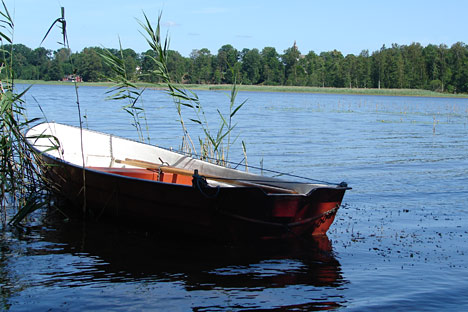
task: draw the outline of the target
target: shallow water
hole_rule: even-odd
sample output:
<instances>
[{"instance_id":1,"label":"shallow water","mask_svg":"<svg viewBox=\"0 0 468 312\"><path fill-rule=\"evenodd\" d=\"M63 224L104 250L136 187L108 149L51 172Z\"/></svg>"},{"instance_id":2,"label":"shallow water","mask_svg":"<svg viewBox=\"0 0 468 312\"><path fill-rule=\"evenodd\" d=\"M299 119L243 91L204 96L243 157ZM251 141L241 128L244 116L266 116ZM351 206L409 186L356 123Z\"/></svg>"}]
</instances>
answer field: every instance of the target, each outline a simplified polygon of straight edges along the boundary
<instances>
[{"instance_id":1,"label":"shallow water","mask_svg":"<svg viewBox=\"0 0 468 312\"><path fill-rule=\"evenodd\" d=\"M468 250L468 154L468 100L464 99L275 93L240 93L237 101L249 100L235 117L237 134L247 143L248 165L268 168L332 182L347 181L354 189L346 193L343 203L325 241L292 242L288 245L224 246L167 239L166 235L120 225L65 223L45 210L38 212L24 231L10 230L2 232L0 265L1 301L3 310L117 310L228 311L253 310L310 311L334 308L340 310L440 310L463 311L468 308L468 267L466 262ZM104 101L106 88L79 87L79 100L86 127L137 139L129 116L120 109L121 104ZM78 125L76 98L72 86L34 86L26 96L29 117L40 116L39 103L49 120ZM152 144L178 148L181 134L173 102L161 91L145 90L144 99ZM225 92L199 91L199 95L210 116L216 115L217 104L226 109L229 102ZM231 160L240 162L243 157L239 142L231 150ZM209 120L214 129L219 121Z\"/></svg>"}]
</instances>

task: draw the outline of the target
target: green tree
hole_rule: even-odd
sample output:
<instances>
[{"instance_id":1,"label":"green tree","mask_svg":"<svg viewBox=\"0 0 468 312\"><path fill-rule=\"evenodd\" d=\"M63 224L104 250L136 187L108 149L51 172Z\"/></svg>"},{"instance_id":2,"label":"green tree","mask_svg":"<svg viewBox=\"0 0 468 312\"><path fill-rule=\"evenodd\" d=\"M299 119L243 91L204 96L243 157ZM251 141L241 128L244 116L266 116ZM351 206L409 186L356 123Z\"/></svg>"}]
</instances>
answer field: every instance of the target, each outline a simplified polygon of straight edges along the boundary
<instances>
[{"instance_id":1,"label":"green tree","mask_svg":"<svg viewBox=\"0 0 468 312\"><path fill-rule=\"evenodd\" d=\"M49 69L49 73L48 75L50 80L57 81L62 79L64 75L64 72L62 67L57 59L55 59L51 61L51 65Z\"/></svg>"},{"instance_id":2,"label":"green tree","mask_svg":"<svg viewBox=\"0 0 468 312\"><path fill-rule=\"evenodd\" d=\"M383 51L385 55L384 59L385 65L384 63L383 86L386 88L403 88L405 79L404 74L404 62L400 47L396 44L392 44L392 47Z\"/></svg>"},{"instance_id":3,"label":"green tree","mask_svg":"<svg viewBox=\"0 0 468 312\"><path fill-rule=\"evenodd\" d=\"M298 77L298 72L297 74L299 60L301 56L300 52L297 47L295 42L294 45L284 51L284 53L281 57L283 65L284 64L286 85L296 85Z\"/></svg>"},{"instance_id":4,"label":"green tree","mask_svg":"<svg viewBox=\"0 0 468 312\"><path fill-rule=\"evenodd\" d=\"M85 48L82 52L77 55L76 59L77 69L78 74L82 77L84 81L99 81L102 76L102 72L103 66L101 58L98 53L99 49L93 48Z\"/></svg>"},{"instance_id":5,"label":"green tree","mask_svg":"<svg viewBox=\"0 0 468 312\"><path fill-rule=\"evenodd\" d=\"M260 54L261 58L261 62L260 77L259 82L269 85L279 85L283 84L284 78L284 68L283 64L279 61L279 55L274 47L265 47Z\"/></svg>"},{"instance_id":6,"label":"green tree","mask_svg":"<svg viewBox=\"0 0 468 312\"><path fill-rule=\"evenodd\" d=\"M231 68L237 68L237 65L239 57L239 53L232 45L228 44L223 46L218 50L217 61L217 66L220 71L222 76L221 81L222 83L231 84L234 82L234 78L232 74ZM237 72L239 71L234 71Z\"/></svg>"},{"instance_id":7,"label":"green tree","mask_svg":"<svg viewBox=\"0 0 468 312\"><path fill-rule=\"evenodd\" d=\"M322 52L320 55L324 62L325 77L324 80L324 86L329 87L344 87L344 78L342 75L342 62L344 58L341 52L337 51L338 50L334 50L329 52Z\"/></svg>"},{"instance_id":8,"label":"green tree","mask_svg":"<svg viewBox=\"0 0 468 312\"><path fill-rule=\"evenodd\" d=\"M233 72L238 74L237 80L245 84L288 85L301 85L329 87L423 88L444 92L468 92L468 48L466 44L459 42L448 48L445 44L437 45L430 44L425 47L418 43L413 43L409 46L394 44L388 49L384 44L381 49L369 55L369 50L364 50L357 56L351 54L344 57L340 51L335 50L318 54L312 51L302 56L295 44L280 56L273 47L264 47L260 53L258 49L244 49L239 53L233 46L228 44L221 47L215 56L207 49L193 50L189 58L184 57L176 51L167 51L167 62L172 81L183 83L230 83L234 81ZM12 65L13 77L23 79L59 80L66 75L72 74L72 68L69 60L71 51L64 48L52 51L42 47L33 50L21 44L3 45L3 58L9 58L10 49L14 57ZM90 47L72 55L77 73L86 81L96 81L114 75L109 66L101 61L99 55L104 52L104 48ZM122 50L125 65L131 81L159 82L154 72L155 66L154 60L156 56L154 51L150 50L140 54L131 49ZM120 50L106 49L112 54L120 58Z\"/></svg>"},{"instance_id":9,"label":"green tree","mask_svg":"<svg viewBox=\"0 0 468 312\"><path fill-rule=\"evenodd\" d=\"M353 54L349 54L343 59L341 69L343 73L343 81L345 87L351 88L354 86L355 88L358 83L357 80L357 58Z\"/></svg>"},{"instance_id":10,"label":"green tree","mask_svg":"<svg viewBox=\"0 0 468 312\"><path fill-rule=\"evenodd\" d=\"M179 52L171 50L168 50L167 66L171 76L172 81L179 83L182 82L183 78L187 72L188 65L186 60L185 59Z\"/></svg>"},{"instance_id":11,"label":"green tree","mask_svg":"<svg viewBox=\"0 0 468 312\"><path fill-rule=\"evenodd\" d=\"M36 76L31 69L33 67L32 63L33 55L33 51L29 48L22 44L14 44L13 46L7 45L3 47L3 51L9 51L11 50L13 54L13 58L12 67L14 77L21 79L35 79L34 77ZM9 59L10 55L4 55Z\"/></svg>"},{"instance_id":12,"label":"green tree","mask_svg":"<svg viewBox=\"0 0 468 312\"><path fill-rule=\"evenodd\" d=\"M33 50L32 55L32 65L36 66L37 71L37 75L34 79L50 80L49 79L49 71L51 64L51 50L45 49L44 47L40 47Z\"/></svg>"},{"instance_id":13,"label":"green tree","mask_svg":"<svg viewBox=\"0 0 468 312\"><path fill-rule=\"evenodd\" d=\"M361 52L357 58L357 70L356 77L357 81L356 86L362 88L368 88L372 86L371 77L371 61L369 56L369 52L370 51L366 50L361 51Z\"/></svg>"},{"instance_id":14,"label":"green tree","mask_svg":"<svg viewBox=\"0 0 468 312\"><path fill-rule=\"evenodd\" d=\"M466 45L462 42L458 42L453 44L449 51L449 64L452 69L452 73L451 84L453 87L453 92L459 93L462 92L468 92L468 50Z\"/></svg>"},{"instance_id":15,"label":"green tree","mask_svg":"<svg viewBox=\"0 0 468 312\"><path fill-rule=\"evenodd\" d=\"M314 51L310 51L305 57L300 60L301 65L303 68L305 76L305 80L303 83L304 85L313 86L322 86L322 80L321 73L322 61L318 55Z\"/></svg>"},{"instance_id":16,"label":"green tree","mask_svg":"<svg viewBox=\"0 0 468 312\"><path fill-rule=\"evenodd\" d=\"M371 73L372 87L380 89L382 87L384 87L382 83L384 76L385 64L386 64L384 51L386 50L385 45L383 45L381 49L378 51L374 51L371 56Z\"/></svg>"},{"instance_id":17,"label":"green tree","mask_svg":"<svg viewBox=\"0 0 468 312\"><path fill-rule=\"evenodd\" d=\"M405 64L404 63L405 77L405 83L403 87L413 89L422 89L427 83L427 78L423 54L423 50L422 46L418 43L413 43L408 46L402 46L402 51Z\"/></svg>"},{"instance_id":18,"label":"green tree","mask_svg":"<svg viewBox=\"0 0 468 312\"><path fill-rule=\"evenodd\" d=\"M440 76L438 59L439 57L438 48L436 45L430 44L424 48L423 49L423 55L425 63L426 71L428 75L428 79L431 81L438 80Z\"/></svg>"},{"instance_id":19,"label":"green tree","mask_svg":"<svg viewBox=\"0 0 468 312\"><path fill-rule=\"evenodd\" d=\"M53 62L57 62L59 67L60 67L59 72L60 70L62 75L61 79L64 76L73 74L73 69L70 60L71 55L71 51L70 50L65 48L62 48L54 52L54 55Z\"/></svg>"},{"instance_id":20,"label":"green tree","mask_svg":"<svg viewBox=\"0 0 468 312\"><path fill-rule=\"evenodd\" d=\"M155 68L154 58L156 57L156 53L151 49L143 53L142 52L141 61L140 74L139 78L143 81L154 83L159 82L159 80L158 76L154 73Z\"/></svg>"},{"instance_id":21,"label":"green tree","mask_svg":"<svg viewBox=\"0 0 468 312\"><path fill-rule=\"evenodd\" d=\"M446 87L450 82L452 74L452 71L449 65L449 61L448 54L449 56L448 47L442 44L438 46L438 61L439 75L439 79L441 82L441 90L443 93L446 89Z\"/></svg>"},{"instance_id":22,"label":"green tree","mask_svg":"<svg viewBox=\"0 0 468 312\"><path fill-rule=\"evenodd\" d=\"M190 73L190 83L213 83L213 74L212 57L211 52L206 48L199 50L192 50L190 57L191 62Z\"/></svg>"},{"instance_id":23,"label":"green tree","mask_svg":"<svg viewBox=\"0 0 468 312\"><path fill-rule=\"evenodd\" d=\"M247 84L258 84L260 77L261 57L258 49L254 49L250 50L248 49L244 49L241 53L241 58L242 64L241 68L242 74L242 83Z\"/></svg>"}]
</instances>

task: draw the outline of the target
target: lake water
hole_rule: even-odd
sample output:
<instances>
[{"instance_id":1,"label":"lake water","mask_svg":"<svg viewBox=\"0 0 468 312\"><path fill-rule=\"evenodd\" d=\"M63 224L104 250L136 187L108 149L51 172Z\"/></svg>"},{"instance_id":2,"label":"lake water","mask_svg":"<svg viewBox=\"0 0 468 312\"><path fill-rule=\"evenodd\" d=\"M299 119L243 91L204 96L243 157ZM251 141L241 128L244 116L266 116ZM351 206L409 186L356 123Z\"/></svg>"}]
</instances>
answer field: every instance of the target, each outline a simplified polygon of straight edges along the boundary
<instances>
[{"instance_id":1,"label":"lake water","mask_svg":"<svg viewBox=\"0 0 468 312\"><path fill-rule=\"evenodd\" d=\"M334 309L346 311L407 310L430 311L466 311L468 307L468 143L468 99L276 93L253 93L239 92L238 102L249 99L235 117L238 141L230 152L230 159L239 162L243 159L240 143L241 137L247 144L248 164L332 182L346 181L354 189L345 193L344 204L326 238L319 241L297 241L286 244L264 244L253 246L223 246L197 242L171 241L162 235L120 225L82 223L78 221L64 222L49 211L38 211L24 230L9 229L1 232L0 282L1 286L0 309L19 311L101 310L106 311L239 311L250 310L273 311L308 311ZM79 99L85 127L137 139L130 116L121 110L122 103L104 101L106 88L79 87ZM40 105L48 120L79 125L74 87L34 85L25 97L29 117L41 117ZM176 148L180 145L181 133L174 105L163 91L146 90L143 99L152 144ZM218 124L216 109L226 111L229 101L225 92L199 91L199 95L214 129ZM193 139L200 133L194 128Z\"/></svg>"}]
</instances>

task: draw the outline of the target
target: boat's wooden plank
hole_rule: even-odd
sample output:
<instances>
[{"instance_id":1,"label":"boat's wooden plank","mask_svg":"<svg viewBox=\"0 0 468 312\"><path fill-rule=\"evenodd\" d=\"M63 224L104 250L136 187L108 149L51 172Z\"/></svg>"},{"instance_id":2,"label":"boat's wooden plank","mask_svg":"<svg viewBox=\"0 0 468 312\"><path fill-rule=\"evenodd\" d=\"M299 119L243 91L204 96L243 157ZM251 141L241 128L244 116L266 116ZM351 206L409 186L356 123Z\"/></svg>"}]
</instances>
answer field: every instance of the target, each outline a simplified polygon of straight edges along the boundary
<instances>
[{"instance_id":1,"label":"boat's wooden plank","mask_svg":"<svg viewBox=\"0 0 468 312\"><path fill-rule=\"evenodd\" d=\"M126 158L125 160L116 159L115 162L152 170L159 170L168 173L184 175L193 176L194 171L160 164L139 160ZM257 183L241 180L237 180L225 178L217 176L209 175L205 175L199 172L199 175L212 180L220 181L224 183L242 186L251 187L257 187L263 189L268 192L274 193L299 194L295 190L289 189Z\"/></svg>"}]
</instances>

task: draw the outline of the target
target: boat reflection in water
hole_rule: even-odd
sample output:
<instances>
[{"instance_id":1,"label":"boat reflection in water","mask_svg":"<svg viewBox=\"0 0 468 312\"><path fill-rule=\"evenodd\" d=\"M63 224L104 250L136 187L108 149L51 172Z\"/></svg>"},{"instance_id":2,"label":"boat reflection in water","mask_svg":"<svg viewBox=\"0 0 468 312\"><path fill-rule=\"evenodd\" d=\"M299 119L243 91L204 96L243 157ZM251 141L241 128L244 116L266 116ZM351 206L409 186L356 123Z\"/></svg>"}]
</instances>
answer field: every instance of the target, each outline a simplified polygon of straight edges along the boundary
<instances>
[{"instance_id":1,"label":"boat reflection in water","mask_svg":"<svg viewBox=\"0 0 468 312\"><path fill-rule=\"evenodd\" d=\"M174 283L183 288L184 296L190 296L194 306L205 307L213 303L206 298L213 297L221 306L219 292L233 292L237 294L229 297L234 306L248 308L244 298L265 292L280 292L280 296L298 296L297 292L311 294L310 289L320 298L307 297L297 301L285 300L283 308L305 310L327 309L341 306L346 301L338 296L337 301L330 302L330 297L319 295L321 291L339 287L346 283L342 278L340 264L333 254L331 243L327 236L310 237L310 240L298 239L275 241L267 241L238 245L178 240L170 240L161 233L149 232L144 229L110 223L84 223L76 221L54 223L53 228L43 232L44 239L56 246L61 246L60 253L69 254L80 258L80 262L69 274L55 273L50 274L61 274L61 280L68 279L68 284L75 287L79 285L87 286L102 283L116 283L125 286L139 284L146 285L164 283ZM155 300L159 295L147 300Z\"/></svg>"}]
</instances>

